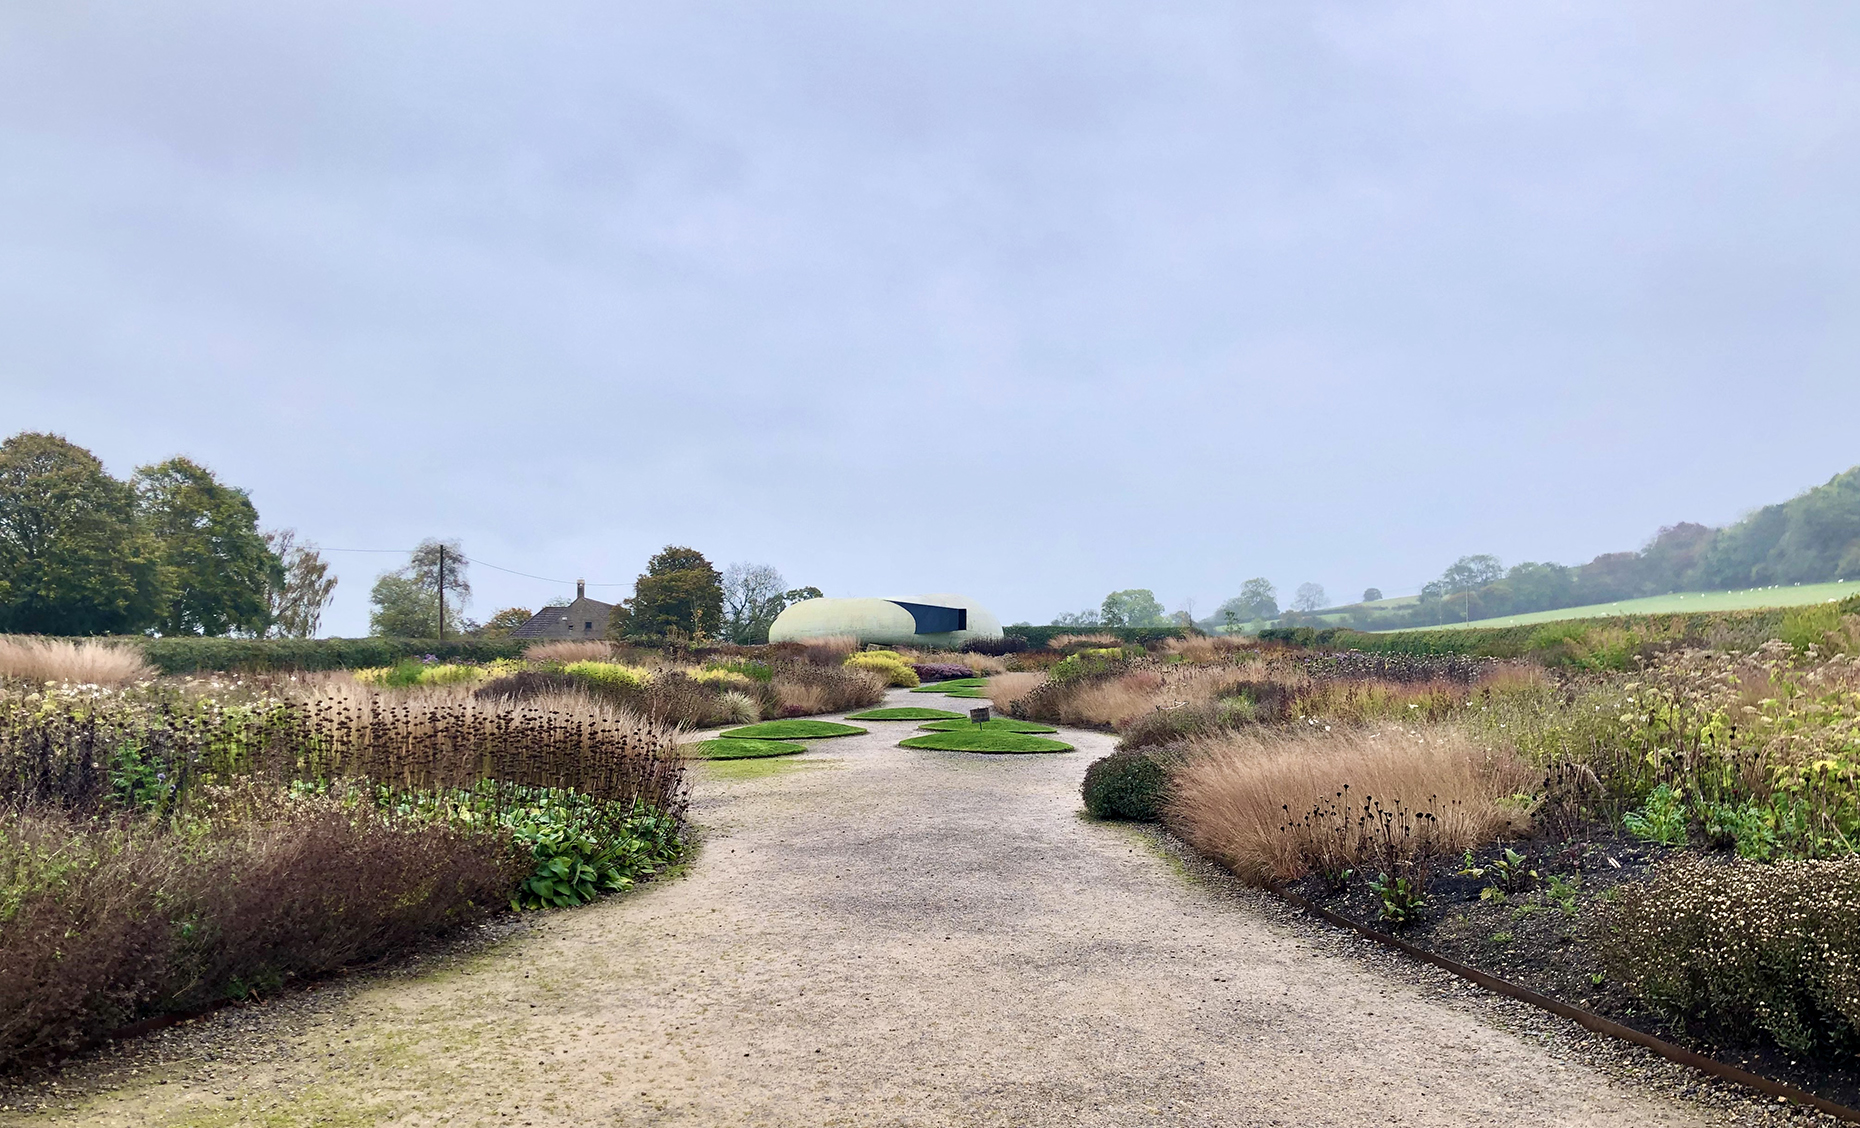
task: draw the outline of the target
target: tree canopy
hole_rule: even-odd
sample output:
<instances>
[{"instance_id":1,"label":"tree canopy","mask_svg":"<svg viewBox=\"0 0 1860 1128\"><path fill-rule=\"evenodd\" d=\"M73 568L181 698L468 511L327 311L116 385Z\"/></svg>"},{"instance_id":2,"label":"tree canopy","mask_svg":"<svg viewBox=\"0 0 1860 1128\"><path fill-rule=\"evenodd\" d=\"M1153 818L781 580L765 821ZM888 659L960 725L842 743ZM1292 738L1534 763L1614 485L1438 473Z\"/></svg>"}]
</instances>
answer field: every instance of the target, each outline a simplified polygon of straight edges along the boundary
<instances>
[{"instance_id":1,"label":"tree canopy","mask_svg":"<svg viewBox=\"0 0 1860 1128\"><path fill-rule=\"evenodd\" d=\"M691 637L720 632L724 626L722 577L706 557L693 548L669 545L649 559L647 571L636 580L634 595L615 608L608 625L610 637L642 636L659 637L676 634Z\"/></svg>"},{"instance_id":2,"label":"tree canopy","mask_svg":"<svg viewBox=\"0 0 1860 1128\"><path fill-rule=\"evenodd\" d=\"M1150 589L1129 589L1110 593L1104 598L1100 610L1101 624L1107 627L1140 627L1165 625L1169 622L1162 606Z\"/></svg>"},{"instance_id":3,"label":"tree canopy","mask_svg":"<svg viewBox=\"0 0 1860 1128\"><path fill-rule=\"evenodd\" d=\"M210 470L182 456L138 469L134 487L145 526L154 539L171 594L155 625L162 635L193 635L262 634L271 623L270 592L285 583L285 567L258 529L258 513L244 490L221 484Z\"/></svg>"},{"instance_id":4,"label":"tree canopy","mask_svg":"<svg viewBox=\"0 0 1860 1128\"><path fill-rule=\"evenodd\" d=\"M160 546L143 526L133 488L109 476L96 456L56 435L26 432L0 442L0 629L7 632L76 635L139 633L156 625L166 613L171 593Z\"/></svg>"}]
</instances>

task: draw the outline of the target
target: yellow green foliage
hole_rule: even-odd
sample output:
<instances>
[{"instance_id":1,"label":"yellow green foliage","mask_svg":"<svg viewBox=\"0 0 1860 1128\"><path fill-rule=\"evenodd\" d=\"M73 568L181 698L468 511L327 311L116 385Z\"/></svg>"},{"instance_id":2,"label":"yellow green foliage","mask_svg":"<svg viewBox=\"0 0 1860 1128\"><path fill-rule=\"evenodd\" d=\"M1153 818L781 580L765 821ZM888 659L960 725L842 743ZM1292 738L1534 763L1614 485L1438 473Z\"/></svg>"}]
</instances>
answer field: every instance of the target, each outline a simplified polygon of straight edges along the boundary
<instances>
[{"instance_id":1,"label":"yellow green foliage","mask_svg":"<svg viewBox=\"0 0 1860 1128\"><path fill-rule=\"evenodd\" d=\"M619 663L588 660L570 663L563 667L566 674L604 688L637 689L645 687L650 680L650 672L642 668L624 665Z\"/></svg>"},{"instance_id":2,"label":"yellow green foliage","mask_svg":"<svg viewBox=\"0 0 1860 1128\"><path fill-rule=\"evenodd\" d=\"M752 693L758 683L748 675L733 670L718 668L701 668L681 671L691 680L729 690Z\"/></svg>"},{"instance_id":3,"label":"yellow green foliage","mask_svg":"<svg viewBox=\"0 0 1860 1128\"><path fill-rule=\"evenodd\" d=\"M884 651L868 651L848 657L843 663L844 667L870 670L884 677L888 685L898 687L917 687L921 682L915 671L894 652Z\"/></svg>"}]
</instances>

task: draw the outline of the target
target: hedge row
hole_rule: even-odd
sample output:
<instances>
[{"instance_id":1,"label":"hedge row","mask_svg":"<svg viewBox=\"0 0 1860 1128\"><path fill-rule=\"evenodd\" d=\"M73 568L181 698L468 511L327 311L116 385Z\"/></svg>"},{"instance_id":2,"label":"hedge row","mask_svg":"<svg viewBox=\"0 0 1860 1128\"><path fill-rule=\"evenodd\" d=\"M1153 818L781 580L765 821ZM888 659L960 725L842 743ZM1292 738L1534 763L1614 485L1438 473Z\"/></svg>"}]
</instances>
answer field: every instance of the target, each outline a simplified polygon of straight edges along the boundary
<instances>
[{"instance_id":1,"label":"hedge row","mask_svg":"<svg viewBox=\"0 0 1860 1128\"><path fill-rule=\"evenodd\" d=\"M206 671L324 670L390 666L406 659L431 655L442 661L484 662L520 656L524 645L520 640L374 638L260 639L131 636L117 640L136 646L150 663L166 674Z\"/></svg>"},{"instance_id":2,"label":"hedge row","mask_svg":"<svg viewBox=\"0 0 1860 1128\"><path fill-rule=\"evenodd\" d=\"M1344 628L1278 628L1261 631L1259 638L1295 646L1357 650L1370 653L1425 655L1460 655L1505 658L1537 657L1555 664L1604 648L1624 652L1643 646L1679 643L1723 649L1753 650L1768 640L1783 638L1793 642L1792 621L1813 616L1860 614L1859 595L1829 609L1821 606L1681 614L1646 614L1570 620L1495 628L1433 629L1370 633Z\"/></svg>"},{"instance_id":3,"label":"hedge row","mask_svg":"<svg viewBox=\"0 0 1860 1128\"><path fill-rule=\"evenodd\" d=\"M1052 638L1061 635L1093 635L1102 634L1116 636L1121 642L1147 644L1160 642L1166 639L1184 637L1187 633L1184 627L1176 626L1152 627L1098 627L1032 626L1024 624L1016 624L1003 628L1004 635L1025 638L1033 650L1045 647Z\"/></svg>"}]
</instances>

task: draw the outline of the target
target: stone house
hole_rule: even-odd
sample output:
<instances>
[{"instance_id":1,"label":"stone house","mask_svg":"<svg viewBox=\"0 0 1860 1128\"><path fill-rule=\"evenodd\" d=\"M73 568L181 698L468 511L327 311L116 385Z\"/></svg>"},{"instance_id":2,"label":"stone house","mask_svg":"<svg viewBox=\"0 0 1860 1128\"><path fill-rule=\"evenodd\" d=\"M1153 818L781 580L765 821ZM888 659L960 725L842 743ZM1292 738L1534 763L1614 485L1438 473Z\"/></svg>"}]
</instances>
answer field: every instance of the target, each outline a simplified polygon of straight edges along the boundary
<instances>
[{"instance_id":1,"label":"stone house","mask_svg":"<svg viewBox=\"0 0 1860 1128\"><path fill-rule=\"evenodd\" d=\"M577 599L565 606L545 607L511 633L511 638L547 640L570 639L604 639L614 605L588 598L585 593L585 581L577 581Z\"/></svg>"}]
</instances>

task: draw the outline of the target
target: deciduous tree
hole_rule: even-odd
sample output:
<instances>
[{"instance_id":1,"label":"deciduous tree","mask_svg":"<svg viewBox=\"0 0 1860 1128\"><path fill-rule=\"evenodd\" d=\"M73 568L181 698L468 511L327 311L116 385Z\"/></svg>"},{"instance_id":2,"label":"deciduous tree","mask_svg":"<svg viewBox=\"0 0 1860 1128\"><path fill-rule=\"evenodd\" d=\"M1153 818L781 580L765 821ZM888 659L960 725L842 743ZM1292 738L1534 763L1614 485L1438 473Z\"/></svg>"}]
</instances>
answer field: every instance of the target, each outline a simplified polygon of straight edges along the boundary
<instances>
[{"instance_id":1,"label":"deciduous tree","mask_svg":"<svg viewBox=\"0 0 1860 1128\"><path fill-rule=\"evenodd\" d=\"M133 489L111 477L91 453L55 435L25 432L0 442L0 631L62 635L126 634L145 630L159 621L167 604L168 591L156 544L141 526Z\"/></svg>"},{"instance_id":2,"label":"deciduous tree","mask_svg":"<svg viewBox=\"0 0 1860 1128\"><path fill-rule=\"evenodd\" d=\"M1100 609L1101 624L1108 627L1139 627L1165 625L1168 621L1161 604L1150 589L1129 589L1110 593L1104 599Z\"/></svg>"},{"instance_id":3,"label":"deciduous tree","mask_svg":"<svg viewBox=\"0 0 1860 1128\"><path fill-rule=\"evenodd\" d=\"M172 595L156 625L161 634L223 636L234 632L258 636L269 624L269 593L283 582L283 565L258 529L258 514L245 491L219 482L210 470L182 456L137 470L135 488L145 527L155 541Z\"/></svg>"},{"instance_id":4,"label":"deciduous tree","mask_svg":"<svg viewBox=\"0 0 1860 1128\"><path fill-rule=\"evenodd\" d=\"M329 573L329 566L313 543L297 541L294 529L284 529L264 534L268 547L281 563L281 569L268 593L268 635L275 637L310 638L315 636L320 626L320 616L332 598L337 578Z\"/></svg>"}]
</instances>

